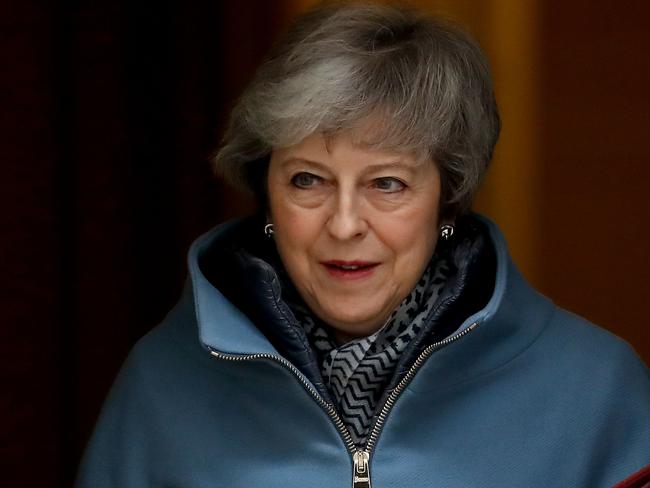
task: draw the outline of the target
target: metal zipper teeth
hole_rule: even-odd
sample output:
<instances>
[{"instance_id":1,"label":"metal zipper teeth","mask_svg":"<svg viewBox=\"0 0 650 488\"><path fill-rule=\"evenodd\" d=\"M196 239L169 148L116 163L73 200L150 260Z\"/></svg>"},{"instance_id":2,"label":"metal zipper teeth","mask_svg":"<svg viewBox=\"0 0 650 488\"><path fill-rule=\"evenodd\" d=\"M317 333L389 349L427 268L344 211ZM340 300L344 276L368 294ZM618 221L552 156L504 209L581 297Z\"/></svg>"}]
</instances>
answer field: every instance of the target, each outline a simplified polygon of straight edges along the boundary
<instances>
[{"instance_id":1,"label":"metal zipper teeth","mask_svg":"<svg viewBox=\"0 0 650 488\"><path fill-rule=\"evenodd\" d=\"M349 453L353 455L358 450L353 441L351 436L337 412L334 406L326 402L310 383L305 379L300 371L292 364L288 361L280 357L271 354L263 353L244 355L235 355L225 354L208 347L211 355L218 359L237 362L241 361L258 360L270 360L278 363L284 367L293 374L303 387L316 401L319 405L330 417L345 443Z\"/></svg>"},{"instance_id":2,"label":"metal zipper teeth","mask_svg":"<svg viewBox=\"0 0 650 488\"><path fill-rule=\"evenodd\" d=\"M411 381L419 369L430 355L435 351L457 340L476 328L480 322L474 322L457 334L440 341L432 344L423 350L409 370L387 398L376 420L370 435L366 443L364 450L370 455L374 448L380 433L389 413L402 392Z\"/></svg>"},{"instance_id":3,"label":"metal zipper teeth","mask_svg":"<svg viewBox=\"0 0 650 488\"><path fill-rule=\"evenodd\" d=\"M211 355L218 359L235 362L264 359L276 362L293 374L303 387L315 400L333 421L350 454L354 455L359 450L354 443L348 431L333 405L327 403L303 376L301 372L290 362L280 357L270 354L264 353L245 355L235 355L225 354L208 347ZM457 340L476 328L480 322L475 322L459 333L429 346L420 354L405 376L398 384L391 393L384 404L363 450L369 454L373 451L378 437L390 411L398 398L428 357L436 350L445 346Z\"/></svg>"}]
</instances>

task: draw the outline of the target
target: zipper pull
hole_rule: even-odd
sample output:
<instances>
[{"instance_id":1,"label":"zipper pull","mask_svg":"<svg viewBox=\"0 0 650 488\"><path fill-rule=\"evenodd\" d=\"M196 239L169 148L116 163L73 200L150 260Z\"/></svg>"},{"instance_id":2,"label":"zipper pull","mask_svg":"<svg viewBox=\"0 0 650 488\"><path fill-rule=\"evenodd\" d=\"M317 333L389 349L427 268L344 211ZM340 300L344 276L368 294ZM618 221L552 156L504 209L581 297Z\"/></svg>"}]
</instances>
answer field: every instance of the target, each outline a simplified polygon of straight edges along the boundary
<instances>
[{"instance_id":1,"label":"zipper pull","mask_svg":"<svg viewBox=\"0 0 650 488\"><path fill-rule=\"evenodd\" d=\"M371 488L369 468L369 453L364 450L358 450L353 457L354 468L353 479L353 488Z\"/></svg>"}]
</instances>

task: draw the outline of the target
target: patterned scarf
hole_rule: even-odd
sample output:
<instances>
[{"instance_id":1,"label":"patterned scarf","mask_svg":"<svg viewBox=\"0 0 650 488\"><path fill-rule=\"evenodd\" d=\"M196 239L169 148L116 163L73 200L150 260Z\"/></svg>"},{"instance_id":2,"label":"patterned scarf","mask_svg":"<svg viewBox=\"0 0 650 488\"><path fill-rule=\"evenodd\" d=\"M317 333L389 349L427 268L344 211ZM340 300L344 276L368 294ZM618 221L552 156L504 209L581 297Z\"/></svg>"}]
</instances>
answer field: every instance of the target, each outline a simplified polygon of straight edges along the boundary
<instances>
[{"instance_id":1,"label":"patterned scarf","mask_svg":"<svg viewBox=\"0 0 650 488\"><path fill-rule=\"evenodd\" d=\"M328 326L313 316L306 306L298 300L294 302L284 299L306 332L309 341L317 355L322 376L342 419L349 431L355 444L360 447L364 445L375 413L382 395L390 383L400 356L411 340L419 334L425 320L436 301L450 273L447 261L434 257L413 290L392 313L383 327L370 336L354 340L342 345L337 344Z\"/></svg>"}]
</instances>

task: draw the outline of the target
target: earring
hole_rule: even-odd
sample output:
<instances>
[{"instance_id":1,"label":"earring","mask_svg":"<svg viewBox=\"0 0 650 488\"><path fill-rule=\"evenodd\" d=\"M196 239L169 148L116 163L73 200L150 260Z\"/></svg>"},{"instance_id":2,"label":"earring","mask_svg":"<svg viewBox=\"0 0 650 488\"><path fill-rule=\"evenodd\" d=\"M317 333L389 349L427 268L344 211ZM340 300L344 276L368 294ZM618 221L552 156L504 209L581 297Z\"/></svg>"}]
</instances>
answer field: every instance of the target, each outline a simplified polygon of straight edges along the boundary
<instances>
[{"instance_id":1,"label":"earring","mask_svg":"<svg viewBox=\"0 0 650 488\"><path fill-rule=\"evenodd\" d=\"M271 223L269 223L265 225L264 229L264 233L269 239L274 233L274 225Z\"/></svg>"},{"instance_id":2,"label":"earring","mask_svg":"<svg viewBox=\"0 0 650 488\"><path fill-rule=\"evenodd\" d=\"M440 236L446 241L450 239L453 236L454 232L454 227L453 225L445 224L440 227Z\"/></svg>"}]
</instances>

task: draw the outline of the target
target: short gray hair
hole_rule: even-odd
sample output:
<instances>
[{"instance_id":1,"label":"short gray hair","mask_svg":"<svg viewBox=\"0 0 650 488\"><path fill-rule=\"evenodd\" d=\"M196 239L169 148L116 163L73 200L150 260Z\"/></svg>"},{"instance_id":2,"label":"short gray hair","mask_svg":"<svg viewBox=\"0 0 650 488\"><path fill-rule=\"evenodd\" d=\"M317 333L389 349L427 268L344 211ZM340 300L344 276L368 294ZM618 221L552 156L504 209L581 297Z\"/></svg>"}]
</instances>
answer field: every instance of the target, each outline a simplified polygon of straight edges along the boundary
<instances>
[{"instance_id":1,"label":"short gray hair","mask_svg":"<svg viewBox=\"0 0 650 488\"><path fill-rule=\"evenodd\" d=\"M266 174L271 149L291 145L316 132L330 135L355 129L362 121L370 120L379 121L371 141L363 141L375 148L407 152L423 160L432 160L442 174L441 217L451 218L468 211L490 161L500 130L500 122L487 61L478 44L459 28L439 19L426 17L414 10L389 6L328 3L314 9L301 16L261 66L234 108L220 148L214 159L215 170L234 186L251 191L264 206L266 198Z\"/></svg>"}]
</instances>

